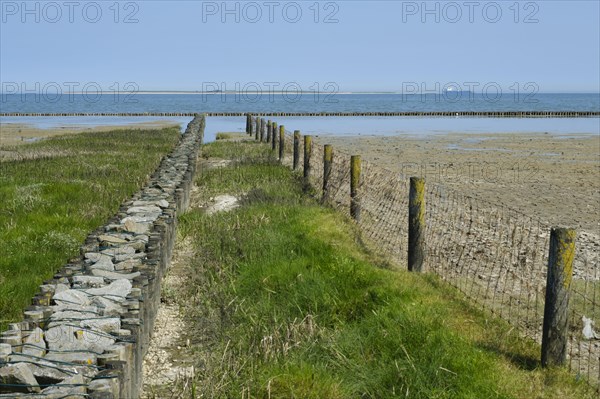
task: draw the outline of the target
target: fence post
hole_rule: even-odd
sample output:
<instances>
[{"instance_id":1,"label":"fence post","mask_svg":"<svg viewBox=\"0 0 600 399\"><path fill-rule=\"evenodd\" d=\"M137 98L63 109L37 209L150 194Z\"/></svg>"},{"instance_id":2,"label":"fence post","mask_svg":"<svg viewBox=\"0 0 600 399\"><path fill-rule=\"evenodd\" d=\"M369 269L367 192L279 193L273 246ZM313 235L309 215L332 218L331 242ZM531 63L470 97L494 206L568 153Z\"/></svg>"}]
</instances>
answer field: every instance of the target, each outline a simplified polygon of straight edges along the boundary
<instances>
[{"instance_id":1,"label":"fence post","mask_svg":"<svg viewBox=\"0 0 600 399\"><path fill-rule=\"evenodd\" d=\"M247 113L246 116L246 134L250 134L251 128L252 118L250 113Z\"/></svg>"},{"instance_id":2,"label":"fence post","mask_svg":"<svg viewBox=\"0 0 600 399\"><path fill-rule=\"evenodd\" d=\"M256 122L256 127L255 136L255 140L258 140L259 138L259 133L261 129L261 118L258 116L257 115Z\"/></svg>"},{"instance_id":3,"label":"fence post","mask_svg":"<svg viewBox=\"0 0 600 399\"><path fill-rule=\"evenodd\" d=\"M279 161L282 162L284 157L285 143L285 127L286 126L282 125L279 128Z\"/></svg>"},{"instance_id":4,"label":"fence post","mask_svg":"<svg viewBox=\"0 0 600 399\"><path fill-rule=\"evenodd\" d=\"M570 294L570 288L573 271L573 261L575 253L575 245L576 233L574 229L560 228L555 227L551 229L545 302L543 326L541 362L543 367L562 365L566 362L569 320L568 313Z\"/></svg>"},{"instance_id":5,"label":"fence post","mask_svg":"<svg viewBox=\"0 0 600 399\"><path fill-rule=\"evenodd\" d=\"M304 179L303 184L303 191L306 192L309 190L310 184L310 160L312 153L312 136L308 135L304 135L304 153L303 176Z\"/></svg>"},{"instance_id":6,"label":"fence post","mask_svg":"<svg viewBox=\"0 0 600 399\"><path fill-rule=\"evenodd\" d=\"M272 122L272 149L273 151L276 149L277 139L277 124L276 122Z\"/></svg>"},{"instance_id":7,"label":"fence post","mask_svg":"<svg viewBox=\"0 0 600 399\"><path fill-rule=\"evenodd\" d=\"M299 129L294 131L293 142L293 170L297 170L299 162L299 155L300 137L300 133Z\"/></svg>"},{"instance_id":8,"label":"fence post","mask_svg":"<svg viewBox=\"0 0 600 399\"><path fill-rule=\"evenodd\" d=\"M351 197L350 212L351 216L356 222L360 222L361 212L361 203L359 193L359 187L361 179L361 159L360 155L352 155L351 158Z\"/></svg>"},{"instance_id":9,"label":"fence post","mask_svg":"<svg viewBox=\"0 0 600 399\"><path fill-rule=\"evenodd\" d=\"M253 118L251 114L249 114L249 120L248 133L251 137L253 132L253 127L254 123Z\"/></svg>"},{"instance_id":10,"label":"fence post","mask_svg":"<svg viewBox=\"0 0 600 399\"><path fill-rule=\"evenodd\" d=\"M422 272L425 254L425 243L424 239L425 231L425 201L424 196L425 182L424 178L410 177L409 205L408 247L408 271Z\"/></svg>"},{"instance_id":11,"label":"fence post","mask_svg":"<svg viewBox=\"0 0 600 399\"><path fill-rule=\"evenodd\" d=\"M271 140L272 124L271 120L268 120L267 125L267 131L266 142L269 143L270 143Z\"/></svg>"},{"instance_id":12,"label":"fence post","mask_svg":"<svg viewBox=\"0 0 600 399\"><path fill-rule=\"evenodd\" d=\"M332 145L328 144L324 146L324 151L323 162L324 166L323 175L323 185L322 202L325 203L329 200L329 180L331 175L333 158L333 150Z\"/></svg>"},{"instance_id":13,"label":"fence post","mask_svg":"<svg viewBox=\"0 0 600 399\"><path fill-rule=\"evenodd\" d=\"M263 117L261 120L260 141L261 142L265 141L264 140L265 132L265 127L266 127L265 123L265 119Z\"/></svg>"}]
</instances>

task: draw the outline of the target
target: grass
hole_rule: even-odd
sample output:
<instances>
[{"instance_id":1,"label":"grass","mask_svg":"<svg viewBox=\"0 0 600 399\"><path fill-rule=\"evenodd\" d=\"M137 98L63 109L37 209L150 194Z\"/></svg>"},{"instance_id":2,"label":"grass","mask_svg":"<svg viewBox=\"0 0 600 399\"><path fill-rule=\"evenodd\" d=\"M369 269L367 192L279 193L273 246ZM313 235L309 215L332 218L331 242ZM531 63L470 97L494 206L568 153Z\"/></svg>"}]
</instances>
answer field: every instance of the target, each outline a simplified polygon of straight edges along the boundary
<instances>
[{"instance_id":1,"label":"grass","mask_svg":"<svg viewBox=\"0 0 600 399\"><path fill-rule=\"evenodd\" d=\"M248 136L244 133L234 132L220 132L215 135L216 140L224 140L241 139L246 137Z\"/></svg>"},{"instance_id":2,"label":"grass","mask_svg":"<svg viewBox=\"0 0 600 399\"><path fill-rule=\"evenodd\" d=\"M6 323L20 319L22 310L26 307L42 282L48 279L70 259L78 254L78 249L88 234L116 213L121 203L141 187L156 168L164 155L174 147L179 137L178 127L159 130L122 130L63 136L7 150L18 151L20 160L11 160L0 163L0 239L2 250L0 261L0 331L6 327Z\"/></svg>"},{"instance_id":3,"label":"grass","mask_svg":"<svg viewBox=\"0 0 600 399\"><path fill-rule=\"evenodd\" d=\"M578 381L564 369L541 369L538 361L540 349L535 343L519 338L510 326L475 309L456 291L433 276L392 271L362 248L355 225L335 211L318 205L313 199L302 195L300 179L286 168L278 166L268 147L256 143L216 142L204 147L203 156L235 160L226 168L204 170L197 180L204 199L223 193L241 196L243 206L232 212L209 216L198 209L184 215L179 222L179 238L195 244L195 255L186 291L180 295L191 322L189 355L197 360L197 373L188 397L241 398L592 398L597 396L584 382Z\"/></svg>"}]
</instances>

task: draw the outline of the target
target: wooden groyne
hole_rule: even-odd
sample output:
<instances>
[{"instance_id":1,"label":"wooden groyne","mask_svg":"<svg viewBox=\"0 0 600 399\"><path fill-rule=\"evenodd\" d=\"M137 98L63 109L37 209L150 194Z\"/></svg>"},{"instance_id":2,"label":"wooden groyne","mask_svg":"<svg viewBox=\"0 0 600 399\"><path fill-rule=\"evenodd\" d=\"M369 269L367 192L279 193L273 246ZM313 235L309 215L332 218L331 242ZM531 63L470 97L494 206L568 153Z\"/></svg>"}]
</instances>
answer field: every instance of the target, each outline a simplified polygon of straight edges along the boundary
<instances>
[{"instance_id":1,"label":"wooden groyne","mask_svg":"<svg viewBox=\"0 0 600 399\"><path fill-rule=\"evenodd\" d=\"M391 117L395 116L404 117L469 117L492 118L581 118L600 117L600 110L598 111L483 111L443 111L421 112L412 111L408 112L265 112L251 112L251 114L269 117L355 117L373 116L378 117ZM30 113L6 112L0 113L0 117L193 117L196 113L166 112L112 113ZM247 112L205 112L205 116L228 117L241 117L246 116Z\"/></svg>"}]
</instances>

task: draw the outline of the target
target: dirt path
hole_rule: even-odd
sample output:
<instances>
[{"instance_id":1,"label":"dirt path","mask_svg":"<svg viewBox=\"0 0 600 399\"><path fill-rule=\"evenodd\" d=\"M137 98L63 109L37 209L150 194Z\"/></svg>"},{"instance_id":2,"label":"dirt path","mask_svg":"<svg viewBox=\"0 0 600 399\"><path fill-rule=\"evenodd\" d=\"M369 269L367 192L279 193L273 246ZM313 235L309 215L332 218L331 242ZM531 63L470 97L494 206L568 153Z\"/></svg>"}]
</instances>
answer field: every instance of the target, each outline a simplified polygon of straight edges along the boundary
<instances>
[{"instance_id":1,"label":"dirt path","mask_svg":"<svg viewBox=\"0 0 600 399\"><path fill-rule=\"evenodd\" d=\"M181 306L182 298L177 294L182 292L182 287L189 273L188 267L194 255L193 245L188 241L177 240L170 268L162 283L161 296L161 302L156 317L153 334L143 365L144 374L143 378L144 384L142 398L176 398L181 397L178 392L185 391L184 386L193 379L194 371L193 362L186 359L182 352L190 345L186 337L186 323Z\"/></svg>"},{"instance_id":2,"label":"dirt path","mask_svg":"<svg viewBox=\"0 0 600 399\"><path fill-rule=\"evenodd\" d=\"M189 292L185 285L192 277L193 272L190 266L196 254L194 243L189 239L182 240L179 236L173 253L171 265L162 283L161 296L161 302L156 317L153 334L143 365L144 381L142 398L151 399L164 399L189 398L195 388L193 383L196 372L193 365L201 355L193 352L190 341L202 341L201 332L195 330L192 337L190 332L192 328L188 326L185 316L189 301L183 297L184 293ZM191 191L190 200L191 208L204 208L207 214L229 211L237 207L237 199L232 196L224 195L209 199L204 197L200 189L195 184ZM198 170L224 167L229 164L230 160L214 159L201 159Z\"/></svg>"}]
</instances>

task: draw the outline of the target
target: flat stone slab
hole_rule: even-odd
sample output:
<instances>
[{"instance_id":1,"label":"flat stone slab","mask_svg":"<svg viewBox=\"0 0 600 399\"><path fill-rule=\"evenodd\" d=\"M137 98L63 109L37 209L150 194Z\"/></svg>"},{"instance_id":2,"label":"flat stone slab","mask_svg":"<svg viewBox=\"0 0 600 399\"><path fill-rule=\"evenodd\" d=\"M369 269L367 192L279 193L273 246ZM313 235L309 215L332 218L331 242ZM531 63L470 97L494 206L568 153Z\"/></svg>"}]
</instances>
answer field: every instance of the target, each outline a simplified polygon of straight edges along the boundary
<instances>
[{"instance_id":1,"label":"flat stone slab","mask_svg":"<svg viewBox=\"0 0 600 399\"><path fill-rule=\"evenodd\" d=\"M101 355L105 350L105 348L115 343L115 339L109 338L106 334L94 331L86 330L80 327L73 325L75 323L69 323L69 325L64 324L49 328L46 332L45 336L50 351L68 352L77 351L90 351Z\"/></svg>"},{"instance_id":2,"label":"flat stone slab","mask_svg":"<svg viewBox=\"0 0 600 399\"><path fill-rule=\"evenodd\" d=\"M126 279L131 280L135 278L136 277L140 276L140 272L137 272L125 274L121 273L108 271L99 269L94 269L93 271L92 269L92 274L96 276L100 276L110 280L115 280Z\"/></svg>"},{"instance_id":3,"label":"flat stone slab","mask_svg":"<svg viewBox=\"0 0 600 399\"><path fill-rule=\"evenodd\" d=\"M113 235L101 235L97 238L101 243L116 244L123 244L128 242L124 239Z\"/></svg>"},{"instance_id":4,"label":"flat stone slab","mask_svg":"<svg viewBox=\"0 0 600 399\"><path fill-rule=\"evenodd\" d=\"M139 266L142 264L141 260L137 259L129 259L115 264L115 271L131 271L134 267Z\"/></svg>"},{"instance_id":5,"label":"flat stone slab","mask_svg":"<svg viewBox=\"0 0 600 399\"><path fill-rule=\"evenodd\" d=\"M55 386L51 386L43 390L42 394L49 396L54 396L57 398L82 397L86 394L85 380L84 380L83 376L78 374L69 377L62 381L59 385Z\"/></svg>"},{"instance_id":6,"label":"flat stone slab","mask_svg":"<svg viewBox=\"0 0 600 399\"><path fill-rule=\"evenodd\" d=\"M95 353L83 352L72 352L64 353L54 352L46 355L45 360L51 362L53 361L71 363L85 365L95 365L97 362L97 356Z\"/></svg>"},{"instance_id":7,"label":"flat stone slab","mask_svg":"<svg viewBox=\"0 0 600 399\"><path fill-rule=\"evenodd\" d=\"M143 214L156 214L160 215L162 212L161 208L153 205L149 206L134 206L127 209L127 213L130 214L142 213Z\"/></svg>"},{"instance_id":8,"label":"flat stone slab","mask_svg":"<svg viewBox=\"0 0 600 399\"><path fill-rule=\"evenodd\" d=\"M108 299L104 297L94 297L93 302L101 311L103 316L119 316L128 310L119 304L121 303L113 299Z\"/></svg>"},{"instance_id":9,"label":"flat stone slab","mask_svg":"<svg viewBox=\"0 0 600 399\"><path fill-rule=\"evenodd\" d=\"M88 289L83 292L91 296L104 296L110 299L120 301L124 301L125 299L130 293L132 289L132 285L128 278L122 278L121 279L117 279L108 285L100 288L96 288ZM122 274L116 273L120 276L124 276Z\"/></svg>"},{"instance_id":10,"label":"flat stone slab","mask_svg":"<svg viewBox=\"0 0 600 399\"><path fill-rule=\"evenodd\" d=\"M124 230L130 232L138 234L145 234L150 232L152 227L152 222L137 222L131 218L123 218L122 222L124 227Z\"/></svg>"},{"instance_id":11,"label":"flat stone slab","mask_svg":"<svg viewBox=\"0 0 600 399\"><path fill-rule=\"evenodd\" d=\"M24 339L22 349L22 353L26 355L30 355L38 357L43 357L46 353L46 343L44 339L44 335L43 330L38 327L32 330L30 335Z\"/></svg>"},{"instance_id":12,"label":"flat stone slab","mask_svg":"<svg viewBox=\"0 0 600 399\"><path fill-rule=\"evenodd\" d=\"M103 277L84 275L73 276L72 280L73 284L80 286L83 288L94 288L101 287L106 285L105 281Z\"/></svg>"},{"instance_id":13,"label":"flat stone slab","mask_svg":"<svg viewBox=\"0 0 600 399\"><path fill-rule=\"evenodd\" d=\"M102 254L101 257L99 257L98 261L94 262L90 267L90 269L99 269L111 271L114 271L114 264L113 264L111 256L106 255Z\"/></svg>"},{"instance_id":14,"label":"flat stone slab","mask_svg":"<svg viewBox=\"0 0 600 399\"><path fill-rule=\"evenodd\" d=\"M29 393L36 393L41 391L37 381L34 376L32 370L24 363L17 363L9 365L0 368L0 384L9 385L14 385L12 386L4 386L0 385L0 393L10 393L14 392Z\"/></svg>"},{"instance_id":15,"label":"flat stone slab","mask_svg":"<svg viewBox=\"0 0 600 399\"><path fill-rule=\"evenodd\" d=\"M59 305L66 306L73 305L86 306L90 305L90 298L86 293L79 290L68 289L57 293L53 296L53 300ZM97 271L101 271L100 269ZM104 272L110 273L106 271Z\"/></svg>"},{"instance_id":16,"label":"flat stone slab","mask_svg":"<svg viewBox=\"0 0 600 399\"><path fill-rule=\"evenodd\" d=\"M137 251L132 246L128 245L124 245L124 246L113 248L103 250L101 253L102 254L107 256L113 258L117 256L127 255L132 256Z\"/></svg>"},{"instance_id":17,"label":"flat stone slab","mask_svg":"<svg viewBox=\"0 0 600 399\"><path fill-rule=\"evenodd\" d=\"M99 318L83 320L80 322L80 326L86 328L93 330L102 331L106 333L117 333L121 328L121 321L119 317L106 317L104 318Z\"/></svg>"}]
</instances>

